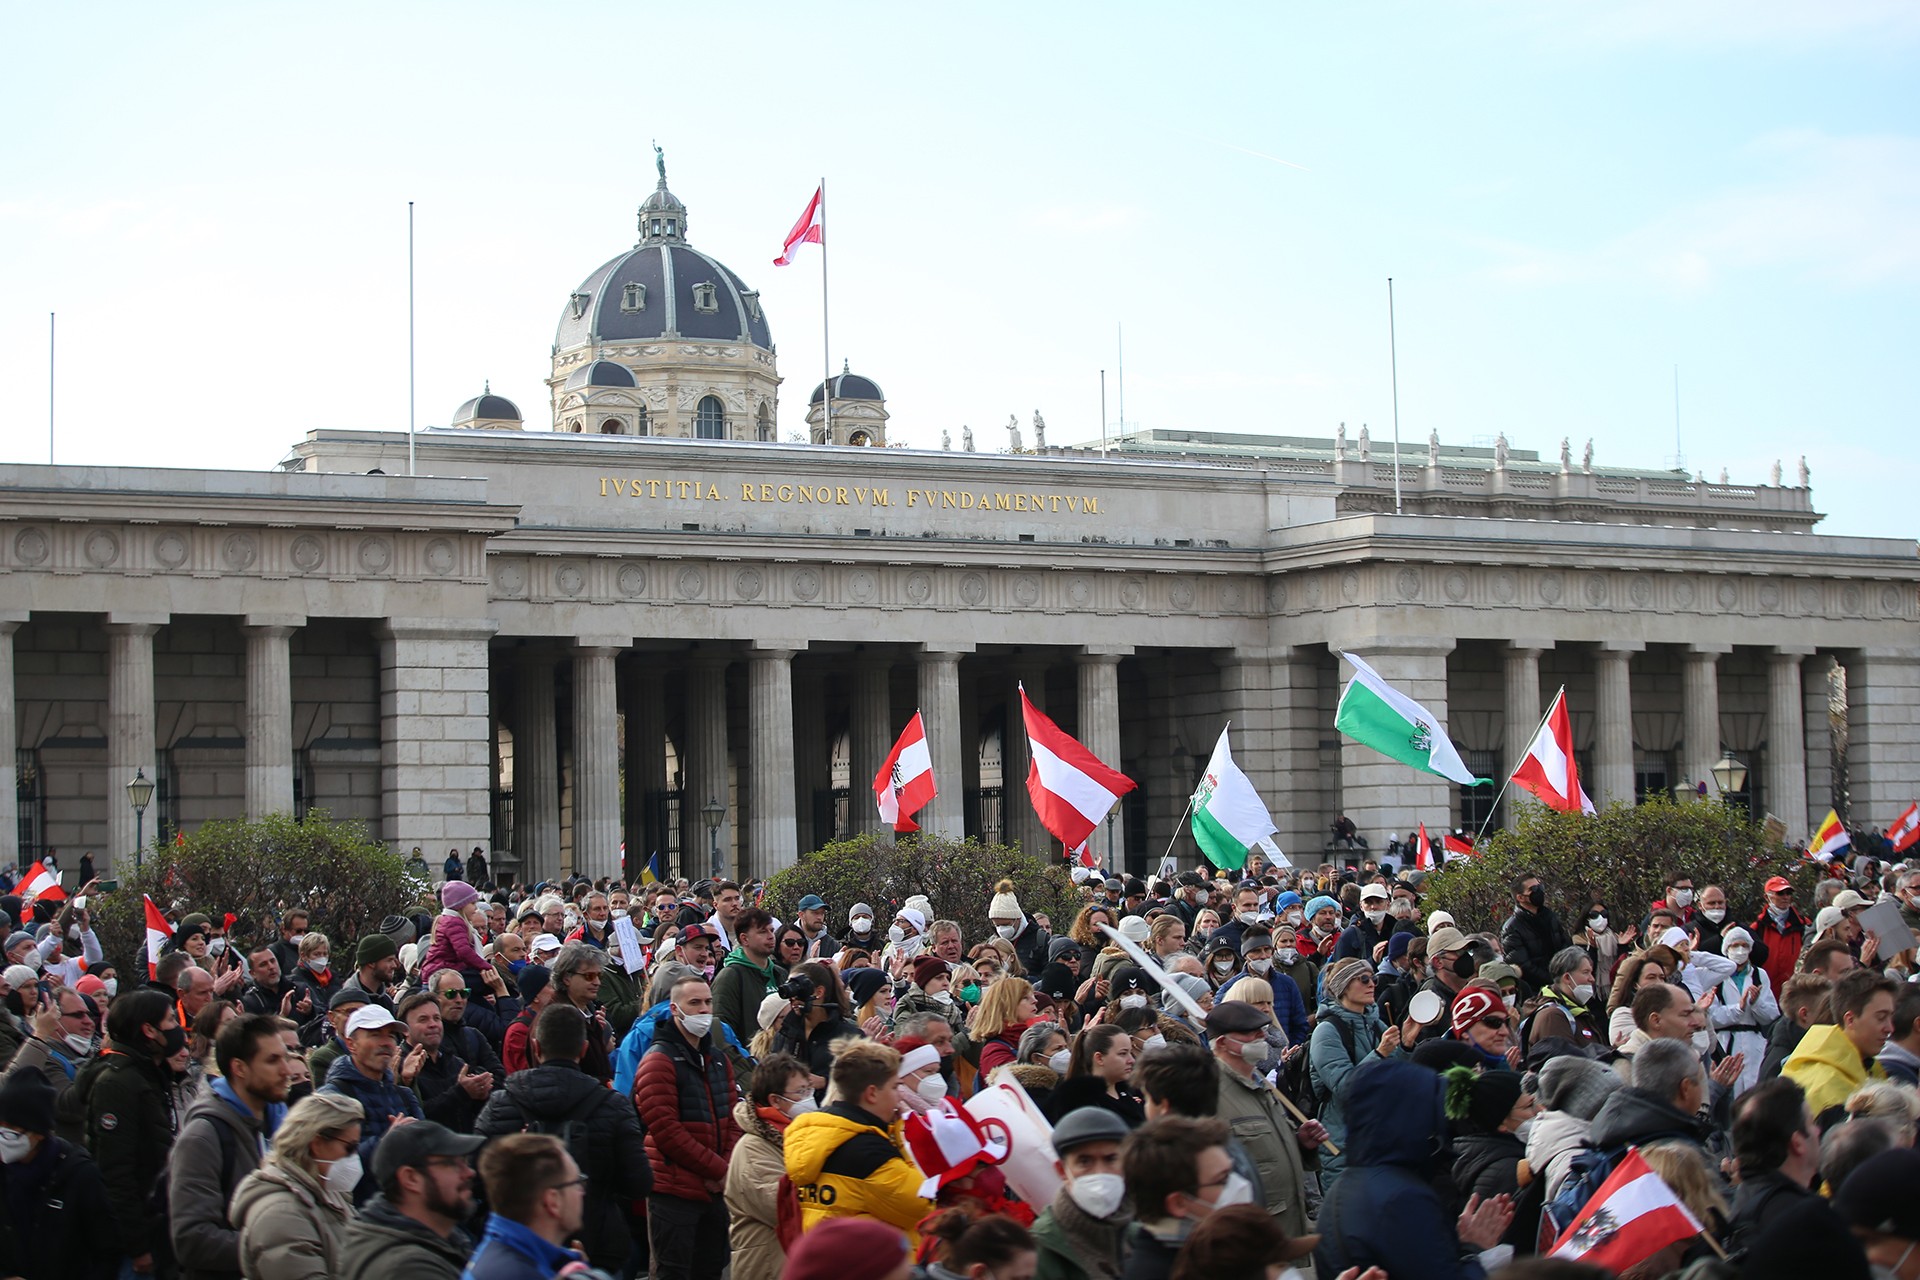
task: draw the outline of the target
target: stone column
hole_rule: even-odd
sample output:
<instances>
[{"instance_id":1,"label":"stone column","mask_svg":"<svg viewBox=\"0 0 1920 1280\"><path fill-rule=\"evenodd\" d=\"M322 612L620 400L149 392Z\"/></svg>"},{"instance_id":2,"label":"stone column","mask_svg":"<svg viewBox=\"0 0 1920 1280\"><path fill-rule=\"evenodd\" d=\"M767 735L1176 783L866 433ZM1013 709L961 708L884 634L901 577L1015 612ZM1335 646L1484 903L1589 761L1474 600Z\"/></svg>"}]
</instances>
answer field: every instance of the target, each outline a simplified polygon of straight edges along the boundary
<instances>
[{"instance_id":1,"label":"stone column","mask_svg":"<svg viewBox=\"0 0 1920 1280\"><path fill-rule=\"evenodd\" d=\"M756 642L749 656L749 812L743 874L767 877L797 862L799 845L794 782L795 764L792 659L799 644L761 646Z\"/></svg>"},{"instance_id":2,"label":"stone column","mask_svg":"<svg viewBox=\"0 0 1920 1280\"><path fill-rule=\"evenodd\" d=\"M818 663L798 663L793 671L794 768L793 787L799 851L806 854L817 848L822 838L815 826L817 796L831 788L831 744L829 740L823 674Z\"/></svg>"},{"instance_id":3,"label":"stone column","mask_svg":"<svg viewBox=\"0 0 1920 1280\"><path fill-rule=\"evenodd\" d=\"M489 702L488 640L497 625L488 619L430 618L389 618L377 627L380 651L382 838L403 851L420 846L430 868L437 868L449 846L464 849L488 841L491 827L490 742L493 733Z\"/></svg>"},{"instance_id":4,"label":"stone column","mask_svg":"<svg viewBox=\"0 0 1920 1280\"><path fill-rule=\"evenodd\" d=\"M557 877L560 871L560 785L556 706L555 656L540 650L520 650L515 676L514 781L514 853L526 884Z\"/></svg>"},{"instance_id":5,"label":"stone column","mask_svg":"<svg viewBox=\"0 0 1920 1280\"><path fill-rule=\"evenodd\" d=\"M919 703L938 794L916 816L916 821L928 833L958 840L964 837L964 802L961 751L962 732L960 706L959 651L929 649L917 654Z\"/></svg>"},{"instance_id":6,"label":"stone column","mask_svg":"<svg viewBox=\"0 0 1920 1280\"><path fill-rule=\"evenodd\" d=\"M1785 824L1790 841L1808 829L1804 704L1801 664L1803 658L1813 654L1812 648L1776 647L1768 653L1768 691L1767 748L1765 760L1765 806Z\"/></svg>"},{"instance_id":7,"label":"stone column","mask_svg":"<svg viewBox=\"0 0 1920 1280\"><path fill-rule=\"evenodd\" d=\"M1856 650L1845 655L1849 734L1847 748L1849 810L1842 817L1856 824L1885 827L1920 794L1920 738L1914 727L1920 724L1920 652L1902 646ZM1825 815L1808 815L1815 822Z\"/></svg>"},{"instance_id":8,"label":"stone column","mask_svg":"<svg viewBox=\"0 0 1920 1280\"><path fill-rule=\"evenodd\" d=\"M1811 833L1811 823L1823 819L1828 809L1836 803L1833 771L1831 685L1836 662L1832 653L1817 652L1802 664L1804 755L1806 773L1805 808L1807 823L1798 829L1789 829L1789 841L1795 841Z\"/></svg>"},{"instance_id":9,"label":"stone column","mask_svg":"<svg viewBox=\"0 0 1920 1280\"><path fill-rule=\"evenodd\" d=\"M14 632L29 617L25 610L0 610L0 865L17 866L19 861L17 766L18 735L14 659Z\"/></svg>"},{"instance_id":10,"label":"stone column","mask_svg":"<svg viewBox=\"0 0 1920 1280\"><path fill-rule=\"evenodd\" d=\"M853 834L879 832L883 828L871 792L872 783L898 732L892 721L890 688L891 658L875 654L856 655L850 669L850 731L849 825Z\"/></svg>"},{"instance_id":11,"label":"stone column","mask_svg":"<svg viewBox=\"0 0 1920 1280\"><path fill-rule=\"evenodd\" d=\"M1429 832L1452 830L1459 810L1455 782L1412 769L1341 734L1341 809L1376 851L1383 849L1389 834L1411 831L1424 821ZM1337 656L1341 651L1355 652L1371 665L1382 679L1431 711L1441 726L1448 720L1447 658L1456 645L1451 638L1431 637L1422 639L1329 644ZM1353 670L1341 661L1339 674L1343 689Z\"/></svg>"},{"instance_id":12,"label":"stone column","mask_svg":"<svg viewBox=\"0 0 1920 1280\"><path fill-rule=\"evenodd\" d=\"M711 802L718 802L725 810L716 833L723 877L731 878L731 868L727 865L735 819L730 803L726 679L728 659L724 653L694 653L688 667L687 715L689 759L682 799L683 823L683 874L693 881L713 875L712 840L703 810Z\"/></svg>"},{"instance_id":13,"label":"stone column","mask_svg":"<svg viewBox=\"0 0 1920 1280\"><path fill-rule=\"evenodd\" d=\"M583 642L573 649L574 750L573 873L596 878L617 873L620 860L619 740L617 714L616 663L625 646Z\"/></svg>"},{"instance_id":14,"label":"stone column","mask_svg":"<svg viewBox=\"0 0 1920 1280\"><path fill-rule=\"evenodd\" d=\"M1319 842L1302 830L1281 828L1294 799L1292 779L1305 762L1295 762L1293 732L1296 708L1288 690L1294 651L1290 645L1271 649L1227 651L1218 658L1222 719L1229 723L1233 759L1266 804L1278 829L1273 838L1284 852L1303 851ZM1191 838L1190 824L1183 820L1175 852L1184 868L1200 855ZM1187 774L1187 760L1179 758L1176 771L1178 783L1190 795L1197 778ZM1211 753L1212 742L1194 742L1195 753ZM1185 810L1186 795L1176 795L1180 810ZM1312 813L1301 816L1311 821Z\"/></svg>"},{"instance_id":15,"label":"stone column","mask_svg":"<svg viewBox=\"0 0 1920 1280\"><path fill-rule=\"evenodd\" d=\"M107 807L109 839L109 865L99 871L132 865L136 838L135 814L126 800L125 785L143 768L149 781L157 777L153 637L168 620L167 615L146 616L109 614L106 629L109 638ZM149 806L141 838L151 841L160 817L154 806Z\"/></svg>"},{"instance_id":16,"label":"stone column","mask_svg":"<svg viewBox=\"0 0 1920 1280\"><path fill-rule=\"evenodd\" d=\"M1031 760L1020 695L1022 685L1037 710L1046 710L1046 666L1041 659L1022 653L1005 682L1007 707L1003 747L1003 808L1007 841L1044 859L1052 856L1056 842L1040 823L1026 786Z\"/></svg>"},{"instance_id":17,"label":"stone column","mask_svg":"<svg viewBox=\"0 0 1920 1280\"><path fill-rule=\"evenodd\" d=\"M1111 768L1124 772L1120 757L1118 668L1123 652L1088 650L1075 655L1078 683L1079 740L1096 757ZM1105 822L1091 834L1089 847L1110 873L1120 873L1126 866L1126 823L1123 801L1114 805L1110 828Z\"/></svg>"},{"instance_id":18,"label":"stone column","mask_svg":"<svg viewBox=\"0 0 1920 1280\"><path fill-rule=\"evenodd\" d=\"M1533 640L1510 641L1505 653L1504 692L1505 731L1503 750L1503 764L1508 770L1518 764L1522 753L1528 749L1539 727L1543 713L1539 669L1541 652L1553 647L1553 641ZM1509 831L1517 828L1525 804L1536 803L1529 792L1510 786L1506 791L1504 824Z\"/></svg>"},{"instance_id":19,"label":"stone column","mask_svg":"<svg viewBox=\"0 0 1920 1280\"><path fill-rule=\"evenodd\" d=\"M247 818L257 820L274 813L291 813L294 807L290 637L305 622L304 618L268 618L249 614L243 629L247 644L246 666L245 785Z\"/></svg>"},{"instance_id":20,"label":"stone column","mask_svg":"<svg viewBox=\"0 0 1920 1280\"><path fill-rule=\"evenodd\" d=\"M1634 802L1634 767L1630 681L1631 654L1644 649L1644 642L1603 642L1596 654L1595 682L1596 696L1596 728L1593 756L1595 778L1585 786L1595 806L1601 808L1613 802Z\"/></svg>"},{"instance_id":21,"label":"stone column","mask_svg":"<svg viewBox=\"0 0 1920 1280\"><path fill-rule=\"evenodd\" d=\"M665 719L662 676L656 655L638 652L629 654L624 667L625 712L624 827L632 878L637 880L653 853L665 847L665 833L658 828L654 797L666 788Z\"/></svg>"},{"instance_id":22,"label":"stone column","mask_svg":"<svg viewBox=\"0 0 1920 1280\"><path fill-rule=\"evenodd\" d=\"M1691 785L1706 780L1711 792L1717 793L1717 784L1712 774L1713 766L1722 758L1717 663L1719 655L1731 652L1731 645L1694 644L1684 648L1681 655L1683 682L1682 760L1680 766L1683 779Z\"/></svg>"}]
</instances>

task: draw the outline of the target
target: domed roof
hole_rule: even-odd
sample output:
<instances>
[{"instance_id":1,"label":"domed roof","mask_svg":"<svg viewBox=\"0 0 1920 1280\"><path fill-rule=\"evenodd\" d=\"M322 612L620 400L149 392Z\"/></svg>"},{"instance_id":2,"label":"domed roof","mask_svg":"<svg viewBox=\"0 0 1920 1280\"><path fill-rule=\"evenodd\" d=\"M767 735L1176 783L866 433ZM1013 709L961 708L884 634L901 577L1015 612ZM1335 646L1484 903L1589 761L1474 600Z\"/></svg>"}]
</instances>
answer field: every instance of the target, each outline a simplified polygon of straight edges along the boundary
<instances>
[{"instance_id":1,"label":"domed roof","mask_svg":"<svg viewBox=\"0 0 1920 1280\"><path fill-rule=\"evenodd\" d=\"M851 374L843 361L843 373L832 378L832 395L835 400L868 400L881 401L885 399L884 393L874 381L863 376ZM820 404L824 400L826 383L815 386L808 404Z\"/></svg>"},{"instance_id":2,"label":"domed roof","mask_svg":"<svg viewBox=\"0 0 1920 1280\"><path fill-rule=\"evenodd\" d=\"M456 411L452 420L453 424L478 420L497 420L522 421L522 416L516 405L509 399L490 393L490 384L482 394L462 403Z\"/></svg>"},{"instance_id":3,"label":"domed roof","mask_svg":"<svg viewBox=\"0 0 1920 1280\"><path fill-rule=\"evenodd\" d=\"M564 385L566 390L577 390L590 387L635 388L637 384L632 371L625 366L606 360L596 360L570 374Z\"/></svg>"},{"instance_id":4,"label":"domed roof","mask_svg":"<svg viewBox=\"0 0 1920 1280\"><path fill-rule=\"evenodd\" d=\"M757 295L730 269L685 244L665 242L639 245L602 265L575 289L567 302L556 332L555 347L558 351L593 342L658 340L670 334L686 339L748 343L771 351L771 333Z\"/></svg>"}]
</instances>

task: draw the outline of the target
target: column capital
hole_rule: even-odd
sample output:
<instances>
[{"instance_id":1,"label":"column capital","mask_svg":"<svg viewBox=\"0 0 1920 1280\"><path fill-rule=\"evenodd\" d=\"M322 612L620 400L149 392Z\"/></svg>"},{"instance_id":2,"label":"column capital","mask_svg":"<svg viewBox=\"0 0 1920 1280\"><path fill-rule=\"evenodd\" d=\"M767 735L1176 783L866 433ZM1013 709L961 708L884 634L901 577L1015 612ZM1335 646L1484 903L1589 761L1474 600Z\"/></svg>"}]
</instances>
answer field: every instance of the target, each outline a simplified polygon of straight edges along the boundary
<instances>
[{"instance_id":1,"label":"column capital","mask_svg":"<svg viewBox=\"0 0 1920 1280\"><path fill-rule=\"evenodd\" d=\"M399 640L453 640L490 639L499 629L499 623L491 619L392 617L377 621L373 629L377 638Z\"/></svg>"},{"instance_id":2,"label":"column capital","mask_svg":"<svg viewBox=\"0 0 1920 1280\"><path fill-rule=\"evenodd\" d=\"M918 657L934 659L946 658L956 660L975 651L976 647L973 642L959 642L944 641L940 642L926 642L920 645L916 652Z\"/></svg>"},{"instance_id":3,"label":"column capital","mask_svg":"<svg viewBox=\"0 0 1920 1280\"><path fill-rule=\"evenodd\" d=\"M30 620L31 611L26 609L0 608L0 628L9 631Z\"/></svg>"},{"instance_id":4,"label":"column capital","mask_svg":"<svg viewBox=\"0 0 1920 1280\"><path fill-rule=\"evenodd\" d=\"M808 649L810 643L806 640L784 639L760 639L747 642L750 656L785 656L789 658Z\"/></svg>"},{"instance_id":5,"label":"column capital","mask_svg":"<svg viewBox=\"0 0 1920 1280\"><path fill-rule=\"evenodd\" d=\"M1818 651L1816 647L1811 645L1803 646L1778 645L1770 647L1767 653L1768 661L1775 663L1783 663L1790 662L1797 665L1807 658L1815 655Z\"/></svg>"},{"instance_id":6,"label":"column capital","mask_svg":"<svg viewBox=\"0 0 1920 1280\"><path fill-rule=\"evenodd\" d=\"M1682 650L1684 656L1689 659L1716 658L1731 654L1734 646L1730 643L1700 642L1693 642L1685 645Z\"/></svg>"},{"instance_id":7,"label":"column capital","mask_svg":"<svg viewBox=\"0 0 1920 1280\"><path fill-rule=\"evenodd\" d=\"M735 655L725 651L697 650L688 653L686 661L689 667L693 669L705 670L724 669L732 664Z\"/></svg>"},{"instance_id":8,"label":"column capital","mask_svg":"<svg viewBox=\"0 0 1920 1280\"><path fill-rule=\"evenodd\" d=\"M572 646L571 653L574 658L616 658L628 651L629 646L606 643L604 638L595 638L577 642Z\"/></svg>"},{"instance_id":9,"label":"column capital","mask_svg":"<svg viewBox=\"0 0 1920 1280\"><path fill-rule=\"evenodd\" d=\"M1392 637L1374 635L1364 637L1330 640L1326 645L1336 658L1348 651L1365 658L1381 655L1416 657L1446 657L1457 648L1458 641L1453 637L1430 636Z\"/></svg>"},{"instance_id":10,"label":"column capital","mask_svg":"<svg viewBox=\"0 0 1920 1280\"><path fill-rule=\"evenodd\" d=\"M1610 658L1616 657L1623 661L1629 659L1633 654L1645 652L1647 642L1638 640L1606 640L1598 643L1597 652L1599 656Z\"/></svg>"},{"instance_id":11,"label":"column capital","mask_svg":"<svg viewBox=\"0 0 1920 1280\"><path fill-rule=\"evenodd\" d=\"M129 635L150 635L171 621L170 613L156 613L148 614L124 611L111 611L106 616L104 626L110 632Z\"/></svg>"},{"instance_id":12,"label":"column capital","mask_svg":"<svg viewBox=\"0 0 1920 1280\"><path fill-rule=\"evenodd\" d=\"M1556 644L1555 639L1527 638L1513 638L1506 643L1506 652L1511 654L1520 653L1529 653L1537 656L1542 653L1555 650Z\"/></svg>"},{"instance_id":13,"label":"column capital","mask_svg":"<svg viewBox=\"0 0 1920 1280\"><path fill-rule=\"evenodd\" d=\"M609 650L619 653L624 653L632 647L633 639L632 635L610 634L575 635L571 641L571 646L575 652L586 650Z\"/></svg>"},{"instance_id":14,"label":"column capital","mask_svg":"<svg viewBox=\"0 0 1920 1280\"><path fill-rule=\"evenodd\" d=\"M242 616L242 627L249 629L274 629L290 631L306 626L308 622L307 616L300 614L269 614L249 613Z\"/></svg>"},{"instance_id":15,"label":"column capital","mask_svg":"<svg viewBox=\"0 0 1920 1280\"><path fill-rule=\"evenodd\" d=\"M1135 651L1134 646L1113 644L1084 645L1074 654L1076 661L1085 662L1116 662L1125 657L1132 656Z\"/></svg>"}]
</instances>

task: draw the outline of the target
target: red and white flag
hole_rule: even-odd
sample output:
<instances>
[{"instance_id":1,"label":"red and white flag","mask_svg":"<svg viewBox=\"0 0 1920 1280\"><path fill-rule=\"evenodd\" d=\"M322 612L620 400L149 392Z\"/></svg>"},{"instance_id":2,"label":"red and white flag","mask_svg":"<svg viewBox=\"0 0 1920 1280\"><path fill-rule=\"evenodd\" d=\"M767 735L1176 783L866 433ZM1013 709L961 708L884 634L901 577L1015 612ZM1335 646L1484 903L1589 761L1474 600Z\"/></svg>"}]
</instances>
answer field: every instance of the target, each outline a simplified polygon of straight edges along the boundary
<instances>
[{"instance_id":1,"label":"red and white flag","mask_svg":"<svg viewBox=\"0 0 1920 1280\"><path fill-rule=\"evenodd\" d=\"M1897 853L1904 852L1920 840L1920 801L1909 806L1889 828L1887 834L1893 849Z\"/></svg>"},{"instance_id":2,"label":"red and white flag","mask_svg":"<svg viewBox=\"0 0 1920 1280\"><path fill-rule=\"evenodd\" d=\"M879 816L897 832L914 832L921 829L910 817L933 799L937 792L921 714L917 710L899 737L874 779L873 785Z\"/></svg>"},{"instance_id":3,"label":"red and white flag","mask_svg":"<svg viewBox=\"0 0 1920 1280\"><path fill-rule=\"evenodd\" d=\"M1442 843L1445 856L1448 860L1460 857L1477 856L1477 851L1472 842L1462 837L1451 834L1445 834Z\"/></svg>"},{"instance_id":4,"label":"red and white flag","mask_svg":"<svg viewBox=\"0 0 1920 1280\"><path fill-rule=\"evenodd\" d=\"M1581 784L1575 759L1570 718L1563 689L1557 693L1546 718L1523 759L1512 775L1512 782L1530 792L1550 807L1565 812L1593 812L1593 806Z\"/></svg>"},{"instance_id":5,"label":"red and white flag","mask_svg":"<svg viewBox=\"0 0 1920 1280\"><path fill-rule=\"evenodd\" d=\"M1668 1246L1688 1239L1704 1230L1702 1224L1642 1157L1633 1147L1552 1247L1550 1255L1595 1266L1618 1276Z\"/></svg>"},{"instance_id":6,"label":"red and white flag","mask_svg":"<svg viewBox=\"0 0 1920 1280\"><path fill-rule=\"evenodd\" d=\"M1084 844L1122 795L1136 787L1135 781L1105 764L1033 706L1021 688L1021 701L1032 761L1026 785L1042 825L1069 850Z\"/></svg>"},{"instance_id":7,"label":"red and white flag","mask_svg":"<svg viewBox=\"0 0 1920 1280\"><path fill-rule=\"evenodd\" d=\"M817 188L799 219L785 238L781 255L774 260L774 265L784 266L792 263L800 246L806 243L824 244L824 232L822 214L823 188Z\"/></svg>"},{"instance_id":8,"label":"red and white flag","mask_svg":"<svg viewBox=\"0 0 1920 1280\"><path fill-rule=\"evenodd\" d=\"M1422 821L1418 827L1414 851L1416 869L1431 870L1435 864L1433 847Z\"/></svg>"},{"instance_id":9,"label":"red and white flag","mask_svg":"<svg viewBox=\"0 0 1920 1280\"><path fill-rule=\"evenodd\" d=\"M68 896L61 886L57 875L47 869L41 861L35 860L20 888L20 896L25 900L43 899L51 901L63 900Z\"/></svg>"},{"instance_id":10,"label":"red and white flag","mask_svg":"<svg viewBox=\"0 0 1920 1280\"><path fill-rule=\"evenodd\" d=\"M145 922L146 945L150 978L157 977L157 964L163 945L173 934L174 930L160 910L148 896L143 895Z\"/></svg>"}]
</instances>

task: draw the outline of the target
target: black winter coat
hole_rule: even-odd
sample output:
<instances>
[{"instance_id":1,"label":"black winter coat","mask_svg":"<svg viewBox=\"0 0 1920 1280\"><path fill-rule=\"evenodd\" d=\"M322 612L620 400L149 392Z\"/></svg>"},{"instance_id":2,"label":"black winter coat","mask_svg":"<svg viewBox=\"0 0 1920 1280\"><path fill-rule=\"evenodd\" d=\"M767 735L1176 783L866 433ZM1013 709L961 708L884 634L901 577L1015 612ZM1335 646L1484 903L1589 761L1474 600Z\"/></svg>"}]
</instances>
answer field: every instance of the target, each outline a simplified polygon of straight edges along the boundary
<instances>
[{"instance_id":1,"label":"black winter coat","mask_svg":"<svg viewBox=\"0 0 1920 1280\"><path fill-rule=\"evenodd\" d=\"M30 1280L111 1280L118 1272L120 1254L113 1234L101 1228L113 1219L102 1171L84 1150L51 1136L45 1139L41 1152L24 1170L9 1166L0 1205L0 1273ZM21 1184L16 1202L15 1173L25 1173L31 1181Z\"/></svg>"},{"instance_id":2,"label":"black winter coat","mask_svg":"<svg viewBox=\"0 0 1920 1280\"><path fill-rule=\"evenodd\" d=\"M1501 944L1504 962L1521 970L1523 993L1530 996L1549 984L1549 962L1555 953L1572 945L1570 934L1551 909L1544 907L1531 913L1516 908L1501 929Z\"/></svg>"}]
</instances>

